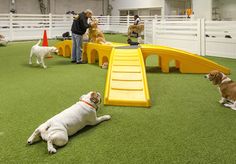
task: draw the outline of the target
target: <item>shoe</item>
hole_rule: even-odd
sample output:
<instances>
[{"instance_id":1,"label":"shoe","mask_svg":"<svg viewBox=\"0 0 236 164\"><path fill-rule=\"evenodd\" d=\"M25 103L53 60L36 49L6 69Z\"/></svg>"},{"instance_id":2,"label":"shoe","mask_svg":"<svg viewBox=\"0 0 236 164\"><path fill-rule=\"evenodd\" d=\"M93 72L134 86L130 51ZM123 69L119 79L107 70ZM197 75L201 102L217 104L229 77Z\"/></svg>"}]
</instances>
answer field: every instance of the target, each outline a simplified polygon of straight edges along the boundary
<instances>
[{"instance_id":1,"label":"shoe","mask_svg":"<svg viewBox=\"0 0 236 164\"><path fill-rule=\"evenodd\" d=\"M86 62L80 61L78 62L75 63L77 64L86 64Z\"/></svg>"},{"instance_id":2,"label":"shoe","mask_svg":"<svg viewBox=\"0 0 236 164\"><path fill-rule=\"evenodd\" d=\"M71 63L75 63L77 62L73 60L72 62L71 60Z\"/></svg>"}]
</instances>

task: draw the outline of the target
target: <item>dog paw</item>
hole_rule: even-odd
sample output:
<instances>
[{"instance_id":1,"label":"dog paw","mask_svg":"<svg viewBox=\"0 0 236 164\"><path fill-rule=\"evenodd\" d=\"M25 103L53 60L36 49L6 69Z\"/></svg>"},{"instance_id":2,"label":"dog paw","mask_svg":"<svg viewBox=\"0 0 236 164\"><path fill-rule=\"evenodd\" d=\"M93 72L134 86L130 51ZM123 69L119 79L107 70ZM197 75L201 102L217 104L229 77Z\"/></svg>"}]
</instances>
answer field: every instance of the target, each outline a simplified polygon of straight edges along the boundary
<instances>
[{"instance_id":1,"label":"dog paw","mask_svg":"<svg viewBox=\"0 0 236 164\"><path fill-rule=\"evenodd\" d=\"M48 66L43 66L44 69L48 68L46 67Z\"/></svg>"},{"instance_id":2,"label":"dog paw","mask_svg":"<svg viewBox=\"0 0 236 164\"><path fill-rule=\"evenodd\" d=\"M33 144L33 140L32 135L29 139L28 137L27 144L31 144L29 145Z\"/></svg>"},{"instance_id":3,"label":"dog paw","mask_svg":"<svg viewBox=\"0 0 236 164\"><path fill-rule=\"evenodd\" d=\"M232 110L236 110L236 107L231 107Z\"/></svg>"},{"instance_id":4,"label":"dog paw","mask_svg":"<svg viewBox=\"0 0 236 164\"><path fill-rule=\"evenodd\" d=\"M55 148L51 147L49 148L48 149L48 153L53 154L57 152L57 150Z\"/></svg>"},{"instance_id":5,"label":"dog paw","mask_svg":"<svg viewBox=\"0 0 236 164\"><path fill-rule=\"evenodd\" d=\"M222 99L220 100L219 101L220 104L224 104L226 102Z\"/></svg>"},{"instance_id":6,"label":"dog paw","mask_svg":"<svg viewBox=\"0 0 236 164\"><path fill-rule=\"evenodd\" d=\"M225 108L226 107L232 108L232 105L230 104L224 104Z\"/></svg>"},{"instance_id":7,"label":"dog paw","mask_svg":"<svg viewBox=\"0 0 236 164\"><path fill-rule=\"evenodd\" d=\"M107 120L111 119L111 116L109 115L104 115L104 118Z\"/></svg>"},{"instance_id":8,"label":"dog paw","mask_svg":"<svg viewBox=\"0 0 236 164\"><path fill-rule=\"evenodd\" d=\"M27 140L27 144L31 145L32 143L33 145L33 141L29 139Z\"/></svg>"}]
</instances>

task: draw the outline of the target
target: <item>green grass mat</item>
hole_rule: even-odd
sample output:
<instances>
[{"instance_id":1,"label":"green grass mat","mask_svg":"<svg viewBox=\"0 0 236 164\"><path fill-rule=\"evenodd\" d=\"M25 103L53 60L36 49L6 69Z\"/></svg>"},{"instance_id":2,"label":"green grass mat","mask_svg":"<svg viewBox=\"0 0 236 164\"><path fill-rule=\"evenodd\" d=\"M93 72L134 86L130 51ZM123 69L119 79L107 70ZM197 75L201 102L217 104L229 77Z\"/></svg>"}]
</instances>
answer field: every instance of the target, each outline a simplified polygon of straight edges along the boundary
<instances>
[{"instance_id":1,"label":"green grass mat","mask_svg":"<svg viewBox=\"0 0 236 164\"><path fill-rule=\"evenodd\" d=\"M104 93L107 69L102 69L96 64L85 64L81 65L71 64L69 58L65 58L54 55L52 59L44 59L48 68L44 69L34 64L32 66L28 65L28 60L30 49L37 41L25 42L10 43L7 47L0 47L0 163L114 163L135 164L152 163L234 163L236 159L236 112L226 108L219 104L220 95L216 87L204 78L202 74L182 74L175 72L166 74L155 68L158 59L154 56L147 58L147 76L152 104L152 108L119 107L102 105L98 115L110 114L112 119L97 126L85 128L70 139L66 146L58 150L56 155L48 155L45 142L40 142L31 146L26 145L26 141L37 126L61 111L75 103L81 95L89 91L94 90ZM222 58L206 57L216 62L230 68L232 73L229 77L236 80L236 60ZM107 41L126 42L127 37L121 35L106 35ZM58 41L49 41L49 45L53 45Z\"/></svg>"}]
</instances>

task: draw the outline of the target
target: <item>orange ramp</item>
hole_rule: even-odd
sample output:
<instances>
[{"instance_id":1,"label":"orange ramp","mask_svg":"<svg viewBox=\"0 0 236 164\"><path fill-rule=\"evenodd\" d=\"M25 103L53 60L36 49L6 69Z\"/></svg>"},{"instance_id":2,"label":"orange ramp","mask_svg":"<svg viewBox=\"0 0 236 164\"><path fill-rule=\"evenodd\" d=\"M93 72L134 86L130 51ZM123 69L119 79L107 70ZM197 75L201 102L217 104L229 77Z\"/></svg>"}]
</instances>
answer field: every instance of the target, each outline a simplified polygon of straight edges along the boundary
<instances>
[{"instance_id":1,"label":"orange ramp","mask_svg":"<svg viewBox=\"0 0 236 164\"><path fill-rule=\"evenodd\" d=\"M168 47L163 46L149 45L144 45L146 44L140 46L143 54L144 60L150 55L151 55L155 54L159 56L159 65L161 68L162 72L169 72L169 63L171 60L175 60L176 66L180 71L182 73L208 73L213 70L217 70L222 72L226 74L230 74L230 69L223 66L205 58L198 55L194 54L184 51Z\"/></svg>"},{"instance_id":2,"label":"orange ramp","mask_svg":"<svg viewBox=\"0 0 236 164\"><path fill-rule=\"evenodd\" d=\"M105 97L104 104L107 105L135 106L139 106L148 107L150 106L150 100L148 86L146 76L146 72L142 54L140 48L131 49L127 49L113 48L111 54L110 58L108 71L107 75L105 91Z\"/></svg>"}]
</instances>

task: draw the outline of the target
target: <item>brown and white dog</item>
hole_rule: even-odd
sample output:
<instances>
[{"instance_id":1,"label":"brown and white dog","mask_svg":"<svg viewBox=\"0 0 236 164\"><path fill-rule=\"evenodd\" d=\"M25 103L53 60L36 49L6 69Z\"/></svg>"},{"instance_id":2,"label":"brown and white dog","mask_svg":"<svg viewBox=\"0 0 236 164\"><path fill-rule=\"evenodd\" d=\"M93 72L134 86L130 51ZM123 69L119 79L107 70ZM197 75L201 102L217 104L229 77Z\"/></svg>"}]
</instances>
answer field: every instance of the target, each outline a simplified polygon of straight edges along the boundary
<instances>
[{"instance_id":1,"label":"brown and white dog","mask_svg":"<svg viewBox=\"0 0 236 164\"><path fill-rule=\"evenodd\" d=\"M110 115L106 115L98 117L97 116L96 112L98 109L99 105L101 101L101 96L99 92L90 92L80 97L80 101L79 101L70 107L66 109L60 113L51 118L37 128L29 138L27 141L28 144L32 144L42 139L46 141L47 143L47 148L49 153L56 153L56 148L53 146L63 146L67 144L68 140L68 136L70 136L74 134L87 125L94 125L98 124L103 121L108 120L112 117Z\"/></svg>"},{"instance_id":2,"label":"brown and white dog","mask_svg":"<svg viewBox=\"0 0 236 164\"><path fill-rule=\"evenodd\" d=\"M236 83L233 81L228 77L224 74L223 73L216 70L212 71L209 74L205 75L205 78L210 79L208 80L212 81L213 85L218 85L219 90L221 94L221 100L219 100L220 103L227 107L229 107L234 110L236 110Z\"/></svg>"},{"instance_id":3,"label":"brown and white dog","mask_svg":"<svg viewBox=\"0 0 236 164\"><path fill-rule=\"evenodd\" d=\"M130 25L128 28L128 39L130 39L132 31L133 32L134 32L138 34L138 43L143 43L143 41L141 37L141 33L144 31L144 24L140 24L136 25Z\"/></svg>"}]
</instances>

